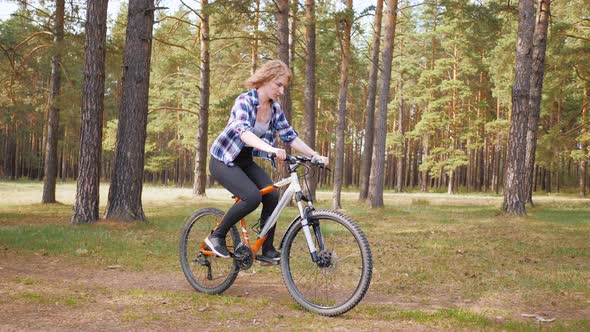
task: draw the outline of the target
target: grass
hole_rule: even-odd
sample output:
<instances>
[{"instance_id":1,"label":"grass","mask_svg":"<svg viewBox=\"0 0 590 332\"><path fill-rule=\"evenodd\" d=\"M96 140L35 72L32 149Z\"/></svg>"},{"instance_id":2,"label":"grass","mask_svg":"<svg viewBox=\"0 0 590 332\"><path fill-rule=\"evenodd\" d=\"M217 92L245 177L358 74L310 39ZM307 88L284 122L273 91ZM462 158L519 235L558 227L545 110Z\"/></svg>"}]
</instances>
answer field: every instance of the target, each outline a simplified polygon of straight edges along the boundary
<instances>
[{"instance_id":1,"label":"grass","mask_svg":"<svg viewBox=\"0 0 590 332\"><path fill-rule=\"evenodd\" d=\"M277 301L260 298L246 300L235 296L211 296L182 292L165 293L138 289L122 293L115 290L105 290L111 296L130 298L140 304L136 307L128 307L120 313L120 320L126 324L153 322L174 324L160 306L153 304L166 297L166 306L184 311L212 322L226 319L229 310L232 316L225 327L247 323L253 327L306 326L310 329L353 326L360 321L371 321L375 330L394 322L404 322L429 329L468 330L502 330L515 331L538 330L541 326L533 321L520 318L520 313L541 312L558 317L556 322L545 327L557 331L590 329L587 313L590 306L590 209L587 201L552 196L550 201L540 200L527 217L515 218L502 214L495 199L485 204L470 198L409 194L386 196L386 208L370 209L348 197L343 202L344 212L357 221L369 239L374 259L374 274L368 298L343 318L332 320L305 313L289 299ZM53 205L0 203L0 250L9 250L23 256L35 254L64 259L82 267L102 269L111 265L122 265L126 270L167 273L180 271L177 255L178 237L187 216L195 209L210 206L226 209L231 202L224 194L205 200L188 199L184 193L158 195L150 192L151 200L144 200L144 208L150 222L133 224L101 221L93 225L70 226L71 203ZM35 290L36 280L25 276L10 282L24 288L11 295L12 300L45 305L58 303L68 307L84 306L89 300L69 290L50 292ZM39 188L33 183L1 184L0 191L16 190L22 195ZM279 235L298 211L290 207L279 222ZM321 193L317 208L330 208L329 193ZM280 278L279 269L263 271L257 278ZM280 308L262 321L259 314L273 306ZM161 190L148 187L147 192Z\"/></svg>"}]
</instances>

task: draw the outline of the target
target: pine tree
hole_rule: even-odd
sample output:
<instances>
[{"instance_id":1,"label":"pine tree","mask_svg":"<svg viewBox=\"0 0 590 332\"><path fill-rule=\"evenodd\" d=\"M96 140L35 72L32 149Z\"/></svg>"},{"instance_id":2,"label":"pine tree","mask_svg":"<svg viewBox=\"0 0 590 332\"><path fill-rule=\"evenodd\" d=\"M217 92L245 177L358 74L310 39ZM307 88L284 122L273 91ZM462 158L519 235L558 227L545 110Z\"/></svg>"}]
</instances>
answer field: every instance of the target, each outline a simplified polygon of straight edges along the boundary
<instances>
[{"instance_id":1,"label":"pine tree","mask_svg":"<svg viewBox=\"0 0 590 332\"><path fill-rule=\"evenodd\" d=\"M112 173L105 218L126 221L144 221L146 218L143 210L141 198L143 185L144 159L148 108L148 99L153 22L155 9L153 0L130 0L129 5L122 79L123 81L121 103L118 125L115 155L115 163Z\"/></svg>"},{"instance_id":2,"label":"pine tree","mask_svg":"<svg viewBox=\"0 0 590 332\"><path fill-rule=\"evenodd\" d=\"M503 209L507 212L514 215L526 215L525 205L526 201L526 167L525 163L526 149L526 131L528 120L528 107L530 93L531 61L532 46L535 18L532 0L519 0L519 21L516 52L515 76L512 97L512 110L506 173L504 180L504 196Z\"/></svg>"},{"instance_id":3,"label":"pine tree","mask_svg":"<svg viewBox=\"0 0 590 332\"><path fill-rule=\"evenodd\" d=\"M57 146L58 142L59 126L59 109L57 105L61 87L61 62L63 50L64 28L65 0L56 0L55 20L54 53L52 58L51 65L50 107L48 112L47 133L47 139L45 157L45 174L42 201L44 203L56 203L55 197L58 156Z\"/></svg>"},{"instance_id":4,"label":"pine tree","mask_svg":"<svg viewBox=\"0 0 590 332\"><path fill-rule=\"evenodd\" d=\"M105 65L105 48L107 25L107 0L87 1L86 35L85 51L86 55L84 73L84 86L82 100L82 113L79 160L78 167L79 171L76 195L71 224L92 223L99 219L99 194L102 134L102 123L104 107Z\"/></svg>"},{"instance_id":5,"label":"pine tree","mask_svg":"<svg viewBox=\"0 0 590 332\"><path fill-rule=\"evenodd\" d=\"M395 36L398 0L387 0L385 14L386 23L384 28L385 32L385 42L382 54L382 65L383 71L381 76L378 109L375 122L375 144L372 157L372 163L369 184L369 200L372 208L380 207L384 206L383 199L384 161L387 124L387 108L390 84L392 59Z\"/></svg>"},{"instance_id":6,"label":"pine tree","mask_svg":"<svg viewBox=\"0 0 590 332\"><path fill-rule=\"evenodd\" d=\"M340 35L341 54L340 69L340 74L338 106L336 133L334 176L333 198L332 205L334 209L341 209L341 193L344 168L344 146L346 118L347 99L349 76L349 69L351 54L351 32L353 20L352 0L346 0L346 8L343 12L339 13L338 25L337 30Z\"/></svg>"}]
</instances>

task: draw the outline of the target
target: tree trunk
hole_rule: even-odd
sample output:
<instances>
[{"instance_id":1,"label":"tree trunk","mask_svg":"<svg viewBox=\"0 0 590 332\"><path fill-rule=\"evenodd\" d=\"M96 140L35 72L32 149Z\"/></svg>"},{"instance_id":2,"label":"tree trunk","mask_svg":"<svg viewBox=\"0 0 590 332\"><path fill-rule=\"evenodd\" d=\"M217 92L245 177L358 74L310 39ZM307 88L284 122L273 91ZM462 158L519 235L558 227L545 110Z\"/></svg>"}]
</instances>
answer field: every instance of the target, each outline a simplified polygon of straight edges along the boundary
<instances>
[{"instance_id":1,"label":"tree trunk","mask_svg":"<svg viewBox=\"0 0 590 332\"><path fill-rule=\"evenodd\" d=\"M54 51L51 63L51 75L49 109L47 128L47 140L45 162L45 174L42 198L42 203L56 203L55 195L56 187L58 153L57 149L59 130L59 112L58 99L60 95L61 83L61 59L64 35L64 22L65 0L56 0L55 20Z\"/></svg>"},{"instance_id":2,"label":"tree trunk","mask_svg":"<svg viewBox=\"0 0 590 332\"><path fill-rule=\"evenodd\" d=\"M351 31L353 19L352 4L352 0L346 0L346 7L347 13L344 18L337 23L343 26L343 34L340 39L341 49L340 85L339 96L336 134L335 155L333 198L332 208L336 209L341 209L341 193L344 170L344 149L346 117L346 106L349 77L348 71L351 55L350 46L351 48ZM341 30L339 25L336 30Z\"/></svg>"},{"instance_id":3,"label":"tree trunk","mask_svg":"<svg viewBox=\"0 0 590 332\"><path fill-rule=\"evenodd\" d=\"M398 132L401 138L400 145L398 148L400 151L399 157L397 158L396 177L396 188L398 193L402 192L404 180L405 157L405 141L404 137L405 131L404 124L405 118L404 103L403 94L402 96L403 88L403 74L400 81L399 90L399 102L398 125Z\"/></svg>"},{"instance_id":4,"label":"tree trunk","mask_svg":"<svg viewBox=\"0 0 590 332\"><path fill-rule=\"evenodd\" d=\"M579 163L579 195L583 197L586 195L586 172L587 174L586 168L587 162L586 149L587 147L585 142L581 144L582 158ZM589 91L588 90L587 84L584 85L583 94L582 119L582 124L586 124L587 119L588 105L589 104L588 95ZM581 134L584 135L586 132L585 126L582 130Z\"/></svg>"},{"instance_id":5,"label":"tree trunk","mask_svg":"<svg viewBox=\"0 0 590 332\"><path fill-rule=\"evenodd\" d=\"M11 180L16 180L16 133L15 125L11 122L6 124L5 138L4 159L4 165L3 169L4 177Z\"/></svg>"},{"instance_id":6,"label":"tree trunk","mask_svg":"<svg viewBox=\"0 0 590 332\"><path fill-rule=\"evenodd\" d=\"M201 84L200 95L199 122L197 133L197 146L195 162L195 170L193 190L193 194L199 196L205 196L206 192L206 177L208 146L208 130L210 83L210 64L209 43L210 39L209 34L209 15L207 12L208 0L201 0L201 36L200 59L201 63L200 74L200 86Z\"/></svg>"},{"instance_id":7,"label":"tree trunk","mask_svg":"<svg viewBox=\"0 0 590 332\"><path fill-rule=\"evenodd\" d=\"M526 215L525 203L527 190L526 185L526 142L530 88L532 44L535 18L533 0L519 0L519 19L516 52L515 79L512 91L512 109L509 144L506 173L504 179L504 196L503 209L511 215Z\"/></svg>"},{"instance_id":8,"label":"tree trunk","mask_svg":"<svg viewBox=\"0 0 590 332\"><path fill-rule=\"evenodd\" d=\"M258 60L258 36L260 16L260 0L256 0L255 2L254 35L254 39L252 40L251 59L251 74L254 74L257 68Z\"/></svg>"},{"instance_id":9,"label":"tree trunk","mask_svg":"<svg viewBox=\"0 0 590 332\"><path fill-rule=\"evenodd\" d=\"M449 173L449 179L447 185L447 193L450 194L454 194L454 186L455 174L455 170L451 170Z\"/></svg>"},{"instance_id":10,"label":"tree trunk","mask_svg":"<svg viewBox=\"0 0 590 332\"><path fill-rule=\"evenodd\" d=\"M385 29L385 42L382 55L382 66L383 70L381 78L378 113L376 114L374 148L372 156L372 161L369 184L369 199L371 207L375 208L384 206L383 199L384 161L385 153L385 148L387 129L387 107L391 77L392 59L395 34L398 0L386 0L387 9L385 13L386 20Z\"/></svg>"},{"instance_id":11,"label":"tree trunk","mask_svg":"<svg viewBox=\"0 0 590 332\"><path fill-rule=\"evenodd\" d=\"M92 223L99 219L99 194L102 140L102 122L104 107L105 65L105 49L108 0L88 1L87 11L84 80L82 100L82 118L81 125L77 188L76 196L71 223L73 224Z\"/></svg>"},{"instance_id":12,"label":"tree trunk","mask_svg":"<svg viewBox=\"0 0 590 332\"><path fill-rule=\"evenodd\" d=\"M278 6L278 32L277 30L279 43L278 51L279 59L285 63L290 68L289 30L289 0L277 0ZM281 100L281 105L282 107L288 122L291 123L291 104L290 87L286 87L284 90L284 94Z\"/></svg>"},{"instance_id":13,"label":"tree trunk","mask_svg":"<svg viewBox=\"0 0 590 332\"><path fill-rule=\"evenodd\" d=\"M122 94L117 133L117 140L115 152L115 163L112 170L111 183L105 217L125 221L142 221L146 219L142 206L141 198L143 185L144 158L146 135L150 70L150 62L154 16L154 0L131 0L129 3L122 80Z\"/></svg>"},{"instance_id":14,"label":"tree trunk","mask_svg":"<svg viewBox=\"0 0 590 332\"><path fill-rule=\"evenodd\" d=\"M315 14L315 0L306 0L306 10L305 14L306 20L306 33L305 31L306 45L305 76L304 111L304 124L303 137L306 144L315 150L316 142L316 112L315 107L316 97L315 93L316 87L315 77L316 69L316 37ZM318 177L312 172L306 174L306 179L309 186L309 192L305 193L315 201Z\"/></svg>"},{"instance_id":15,"label":"tree trunk","mask_svg":"<svg viewBox=\"0 0 590 332\"><path fill-rule=\"evenodd\" d=\"M428 143L429 145L429 135L425 135L423 139L422 146L422 155L421 157L422 163L425 163L428 155L429 148ZM420 191L424 193L428 191L428 185L429 179L428 174L429 174L428 170L425 170L421 172L421 186Z\"/></svg>"},{"instance_id":16,"label":"tree trunk","mask_svg":"<svg viewBox=\"0 0 590 332\"><path fill-rule=\"evenodd\" d=\"M497 195L499 192L499 183L501 164L500 160L501 158L501 149L503 138L499 136L494 147L494 152L492 166L492 179L491 181L492 185L492 189ZM500 119L501 114L500 111L501 107L500 102L497 98L496 103L496 119Z\"/></svg>"},{"instance_id":17,"label":"tree trunk","mask_svg":"<svg viewBox=\"0 0 590 332\"><path fill-rule=\"evenodd\" d=\"M528 123L526 141L526 191L527 202L533 204L532 197L533 178L537 137L538 122L540 117L542 90L543 88L545 56L547 41L547 34L550 12L550 0L538 0L536 22L533 38L532 63L532 74L530 80L530 94Z\"/></svg>"},{"instance_id":18,"label":"tree trunk","mask_svg":"<svg viewBox=\"0 0 590 332\"><path fill-rule=\"evenodd\" d=\"M298 9L298 1L293 1L290 5L290 16L289 39L289 65L292 72L294 75L295 55L296 57L297 31Z\"/></svg>"},{"instance_id":19,"label":"tree trunk","mask_svg":"<svg viewBox=\"0 0 590 332\"><path fill-rule=\"evenodd\" d=\"M374 20L374 28L372 44L370 69L369 70L369 78L367 95L365 120L364 143L361 159L360 187L359 200L365 201L368 196L369 181L371 166L375 125L374 121L375 113L375 106L377 87L377 82L379 67L379 57L381 34L381 28L383 5L383 0L377 0L377 5Z\"/></svg>"}]
</instances>

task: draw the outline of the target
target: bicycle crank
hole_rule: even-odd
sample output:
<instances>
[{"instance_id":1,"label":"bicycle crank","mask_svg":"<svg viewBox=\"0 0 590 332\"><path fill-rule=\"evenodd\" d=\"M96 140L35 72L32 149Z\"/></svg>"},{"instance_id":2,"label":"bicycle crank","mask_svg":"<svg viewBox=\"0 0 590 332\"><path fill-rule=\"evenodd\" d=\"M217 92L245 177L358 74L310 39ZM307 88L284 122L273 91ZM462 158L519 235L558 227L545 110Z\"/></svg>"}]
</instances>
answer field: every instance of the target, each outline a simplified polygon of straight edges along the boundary
<instances>
[{"instance_id":1,"label":"bicycle crank","mask_svg":"<svg viewBox=\"0 0 590 332\"><path fill-rule=\"evenodd\" d=\"M233 255L234 259L237 261L238 265L241 270L246 270L250 268L253 264L253 255L251 250L247 245L242 242L235 248Z\"/></svg>"}]
</instances>

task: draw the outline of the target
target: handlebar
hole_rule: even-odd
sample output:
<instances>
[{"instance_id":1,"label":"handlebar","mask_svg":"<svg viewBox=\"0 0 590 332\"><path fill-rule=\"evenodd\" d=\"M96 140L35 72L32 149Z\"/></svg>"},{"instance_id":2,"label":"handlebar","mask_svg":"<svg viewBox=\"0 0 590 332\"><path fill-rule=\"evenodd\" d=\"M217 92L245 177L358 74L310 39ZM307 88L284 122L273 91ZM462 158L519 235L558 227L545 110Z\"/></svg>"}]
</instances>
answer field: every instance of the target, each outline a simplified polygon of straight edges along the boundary
<instances>
[{"instance_id":1,"label":"handlebar","mask_svg":"<svg viewBox=\"0 0 590 332\"><path fill-rule=\"evenodd\" d=\"M320 168L324 168L330 170L321 161L315 160L306 156L298 155L287 155L285 161L290 165L295 165L303 163L308 163L314 166L316 166ZM269 158L273 163L274 164L276 156L276 154L274 153L268 153Z\"/></svg>"}]
</instances>

